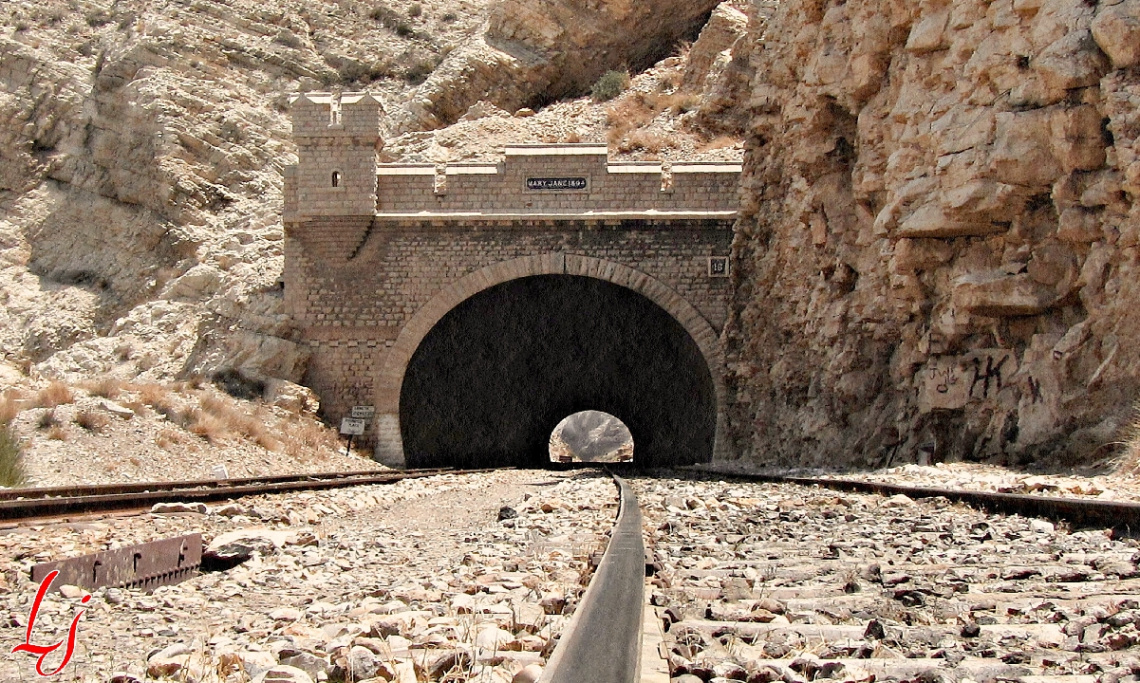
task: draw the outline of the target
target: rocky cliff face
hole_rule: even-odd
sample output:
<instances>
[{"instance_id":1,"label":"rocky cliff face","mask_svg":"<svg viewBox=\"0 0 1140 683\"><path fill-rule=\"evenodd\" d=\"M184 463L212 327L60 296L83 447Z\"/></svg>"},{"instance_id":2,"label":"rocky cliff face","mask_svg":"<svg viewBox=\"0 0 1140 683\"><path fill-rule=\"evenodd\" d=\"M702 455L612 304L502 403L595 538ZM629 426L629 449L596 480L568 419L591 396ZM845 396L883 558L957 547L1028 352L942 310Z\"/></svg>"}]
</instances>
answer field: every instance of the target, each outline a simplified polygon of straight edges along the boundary
<instances>
[{"instance_id":1,"label":"rocky cliff face","mask_svg":"<svg viewBox=\"0 0 1140 683\"><path fill-rule=\"evenodd\" d=\"M1016 464L1028 461L1087 462L1111 454L1107 447L1131 416L1140 380L1140 6L1136 0L964 0L953 2L786 0L755 49L744 211L734 246L737 295L729 339L735 394L733 425L742 448L756 461L782 464L871 466L917 460L988 459Z\"/></svg>"},{"instance_id":2,"label":"rocky cliff face","mask_svg":"<svg viewBox=\"0 0 1140 683\"><path fill-rule=\"evenodd\" d=\"M595 81L608 70L629 69L637 73L670 54L680 39L696 37L720 0L658 0L654 2L573 0L501 0L490 7L486 31L457 49L416 93L400 120L400 130L437 128L456 122L473 105L485 100L509 112L525 107L544 105L555 100L587 94Z\"/></svg>"},{"instance_id":3,"label":"rocky cliff face","mask_svg":"<svg viewBox=\"0 0 1140 683\"><path fill-rule=\"evenodd\" d=\"M8 3L0 47L0 344L7 358L35 365L46 374L186 375L228 368L296 380L304 370L305 355L285 338L287 321L279 314L281 168L295 158L284 102L289 91L366 84L394 99L403 95L420 64L434 64L447 39L458 40L478 24L478 15L442 17L445 8L410 11L411 3L398 3L380 12L358 2L316 7L302 2L279 3L267 9L256 3L171 0L167 2Z\"/></svg>"}]
</instances>

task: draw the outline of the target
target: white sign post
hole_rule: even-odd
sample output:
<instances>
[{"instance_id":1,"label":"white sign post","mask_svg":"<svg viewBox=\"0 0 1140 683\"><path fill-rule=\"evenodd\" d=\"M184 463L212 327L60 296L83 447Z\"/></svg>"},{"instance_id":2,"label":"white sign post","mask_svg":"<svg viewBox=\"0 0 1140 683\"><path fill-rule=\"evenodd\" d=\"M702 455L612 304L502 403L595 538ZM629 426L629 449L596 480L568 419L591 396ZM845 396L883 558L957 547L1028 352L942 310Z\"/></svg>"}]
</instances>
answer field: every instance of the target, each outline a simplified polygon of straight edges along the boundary
<instances>
[{"instance_id":1,"label":"white sign post","mask_svg":"<svg viewBox=\"0 0 1140 683\"><path fill-rule=\"evenodd\" d=\"M362 418L346 417L342 419L340 430L340 434L348 436L348 442L345 455L350 455L352 443L354 436L363 434L366 426L366 420Z\"/></svg>"},{"instance_id":2,"label":"white sign post","mask_svg":"<svg viewBox=\"0 0 1140 683\"><path fill-rule=\"evenodd\" d=\"M340 429L342 435L354 436L363 434L365 429L366 422L364 419L349 417L342 418Z\"/></svg>"},{"instance_id":3,"label":"white sign post","mask_svg":"<svg viewBox=\"0 0 1140 683\"><path fill-rule=\"evenodd\" d=\"M369 419L374 417L376 410L375 406L353 406L350 414L352 418L356 418Z\"/></svg>"}]
</instances>

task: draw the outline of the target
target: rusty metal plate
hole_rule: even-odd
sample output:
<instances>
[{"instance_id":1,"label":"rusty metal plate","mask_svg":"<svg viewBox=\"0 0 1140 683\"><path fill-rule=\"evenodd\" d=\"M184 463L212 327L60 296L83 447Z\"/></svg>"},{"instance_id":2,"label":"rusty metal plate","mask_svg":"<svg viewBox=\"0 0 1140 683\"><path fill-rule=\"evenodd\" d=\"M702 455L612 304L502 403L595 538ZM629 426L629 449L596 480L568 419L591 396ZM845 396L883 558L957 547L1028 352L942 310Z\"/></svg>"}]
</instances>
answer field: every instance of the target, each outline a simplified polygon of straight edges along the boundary
<instances>
[{"instance_id":1,"label":"rusty metal plate","mask_svg":"<svg viewBox=\"0 0 1140 683\"><path fill-rule=\"evenodd\" d=\"M38 583L54 569L60 572L53 582L52 589L69 584L91 591L104 586L151 589L159 586L176 584L198 573L202 557L202 534L191 534L183 536L105 551L65 560L36 564L31 571L32 581Z\"/></svg>"}]
</instances>

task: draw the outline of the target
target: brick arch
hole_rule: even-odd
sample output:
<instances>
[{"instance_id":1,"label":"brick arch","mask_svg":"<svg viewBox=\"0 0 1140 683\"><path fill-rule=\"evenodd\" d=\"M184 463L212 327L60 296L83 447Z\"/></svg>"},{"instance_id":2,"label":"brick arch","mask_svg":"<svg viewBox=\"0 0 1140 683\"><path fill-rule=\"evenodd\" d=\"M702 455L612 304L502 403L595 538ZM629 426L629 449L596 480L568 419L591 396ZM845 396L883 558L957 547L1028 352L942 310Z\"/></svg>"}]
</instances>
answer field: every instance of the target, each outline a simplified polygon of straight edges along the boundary
<instances>
[{"instance_id":1,"label":"brick arch","mask_svg":"<svg viewBox=\"0 0 1140 683\"><path fill-rule=\"evenodd\" d=\"M716 421L713 454L714 459L721 459L727 451L725 408L726 392L722 375L723 356L717 332L698 310L674 290L651 276L622 264L591 257L559 253L549 253L500 262L469 274L445 287L415 313L401 331L389 351L375 382L376 430L376 457L383 463L403 465L404 459L399 423L400 394L406 369L419 345L440 320L463 301L487 289L512 280L539 275L578 275L603 280L637 292L662 308L683 327L700 350L712 378L716 397Z\"/></svg>"}]
</instances>

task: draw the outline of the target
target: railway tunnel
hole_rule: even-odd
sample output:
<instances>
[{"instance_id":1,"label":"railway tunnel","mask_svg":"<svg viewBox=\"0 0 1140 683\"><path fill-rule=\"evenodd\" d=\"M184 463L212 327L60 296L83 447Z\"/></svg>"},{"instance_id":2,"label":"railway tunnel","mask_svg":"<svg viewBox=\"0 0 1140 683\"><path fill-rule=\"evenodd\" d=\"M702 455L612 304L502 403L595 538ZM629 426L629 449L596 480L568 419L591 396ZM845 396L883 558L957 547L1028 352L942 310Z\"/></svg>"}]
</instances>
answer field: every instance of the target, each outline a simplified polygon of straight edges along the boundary
<instances>
[{"instance_id":1,"label":"railway tunnel","mask_svg":"<svg viewBox=\"0 0 1140 683\"><path fill-rule=\"evenodd\" d=\"M565 417L582 410L599 410L615 416L627 425L636 444L634 462L645 467L684 465L712 460L716 423L716 392L707 362L689 333L665 310L641 294L607 281L572 275L537 275L504 282L471 296L444 315L419 344L408 365L400 391L399 420L407 466L548 467L550 434Z\"/></svg>"}]
</instances>

